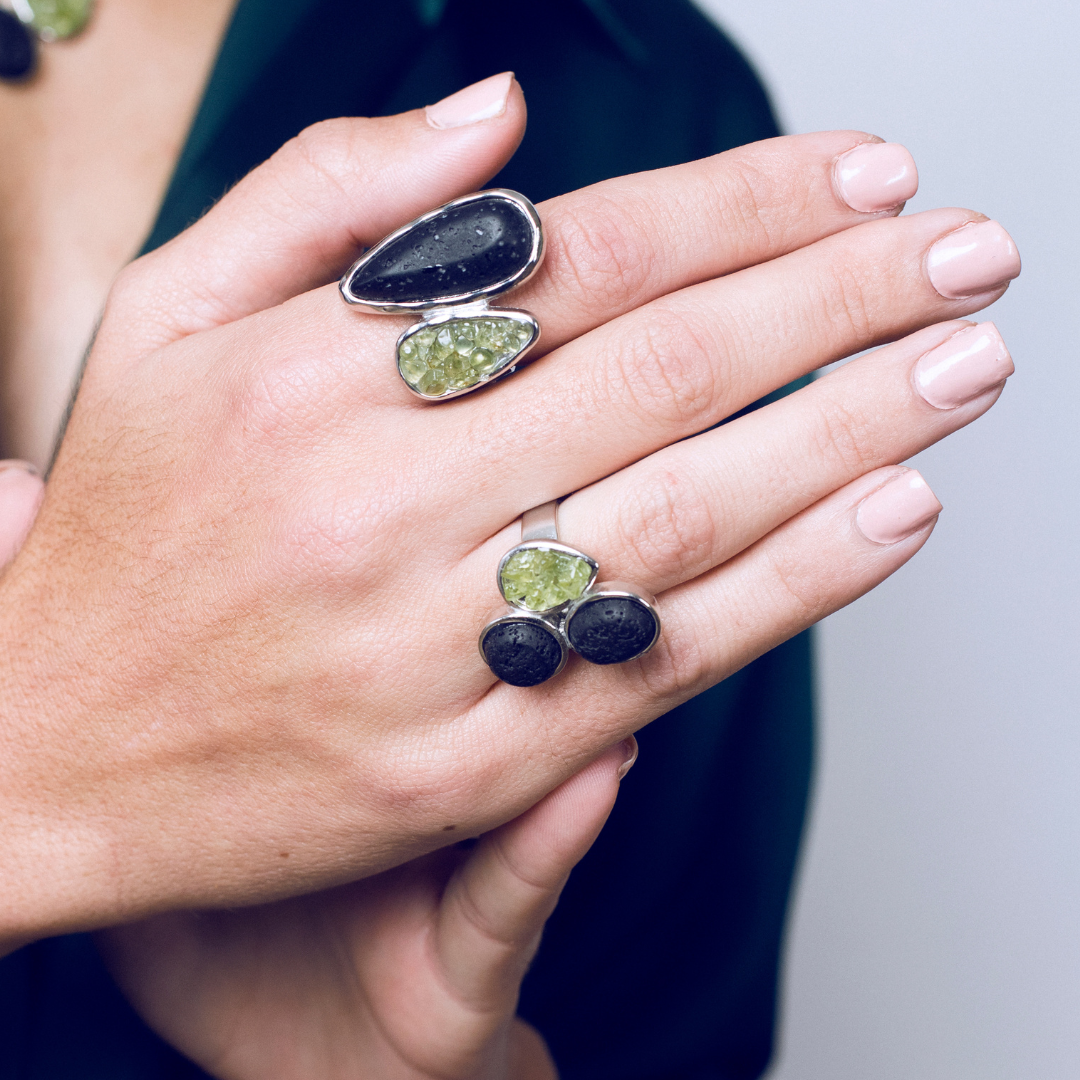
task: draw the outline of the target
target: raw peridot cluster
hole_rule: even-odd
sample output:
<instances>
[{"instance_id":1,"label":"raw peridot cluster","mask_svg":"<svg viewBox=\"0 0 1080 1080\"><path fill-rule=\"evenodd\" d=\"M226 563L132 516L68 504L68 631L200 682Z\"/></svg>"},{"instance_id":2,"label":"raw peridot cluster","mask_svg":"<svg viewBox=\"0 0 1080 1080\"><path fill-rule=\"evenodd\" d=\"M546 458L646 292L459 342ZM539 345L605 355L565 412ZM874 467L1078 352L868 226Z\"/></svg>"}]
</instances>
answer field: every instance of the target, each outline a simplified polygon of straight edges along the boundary
<instances>
[{"instance_id":1,"label":"raw peridot cluster","mask_svg":"<svg viewBox=\"0 0 1080 1080\"><path fill-rule=\"evenodd\" d=\"M485 377L500 369L532 342L533 333L530 326L512 318L489 316L454 319L431 326L423 326L402 340L398 348L398 363L401 374L411 387L426 396L437 397L473 386Z\"/></svg>"},{"instance_id":2,"label":"raw peridot cluster","mask_svg":"<svg viewBox=\"0 0 1080 1080\"><path fill-rule=\"evenodd\" d=\"M586 559L559 551L541 548L525 548L512 554L501 569L500 584L504 597L512 604L533 611L546 611L579 598L587 589L593 574L593 567Z\"/></svg>"},{"instance_id":3,"label":"raw peridot cluster","mask_svg":"<svg viewBox=\"0 0 1080 1080\"><path fill-rule=\"evenodd\" d=\"M49 41L62 39L76 35L84 28L92 12L94 0L23 0L23 6L32 13L30 24L43 40Z\"/></svg>"}]
</instances>

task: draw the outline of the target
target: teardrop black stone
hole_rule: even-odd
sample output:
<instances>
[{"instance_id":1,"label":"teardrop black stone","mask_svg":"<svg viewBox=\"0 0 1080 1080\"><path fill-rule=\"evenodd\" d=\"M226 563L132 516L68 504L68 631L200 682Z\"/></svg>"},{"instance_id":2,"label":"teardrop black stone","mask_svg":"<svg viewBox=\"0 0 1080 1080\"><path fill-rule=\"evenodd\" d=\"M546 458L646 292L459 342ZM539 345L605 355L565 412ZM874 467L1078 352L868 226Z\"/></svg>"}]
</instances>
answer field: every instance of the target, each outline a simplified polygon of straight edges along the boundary
<instances>
[{"instance_id":1,"label":"teardrop black stone","mask_svg":"<svg viewBox=\"0 0 1080 1080\"><path fill-rule=\"evenodd\" d=\"M16 16L0 8L0 78L9 81L21 81L32 75L36 65L36 41L32 34Z\"/></svg>"},{"instance_id":2,"label":"teardrop black stone","mask_svg":"<svg viewBox=\"0 0 1080 1080\"><path fill-rule=\"evenodd\" d=\"M495 675L508 684L525 687L537 685L552 677L559 669L563 661L564 649L555 631L539 620L522 618L500 621L488 629L483 638L482 647L484 658Z\"/></svg>"},{"instance_id":3,"label":"teardrop black stone","mask_svg":"<svg viewBox=\"0 0 1080 1080\"><path fill-rule=\"evenodd\" d=\"M498 284L522 272L530 263L533 254L535 225L521 206L504 196L493 194L451 207L428 220L419 222L402 235L372 250L350 277L349 288L354 298L362 303L387 304L448 301Z\"/></svg>"},{"instance_id":4,"label":"teardrop black stone","mask_svg":"<svg viewBox=\"0 0 1080 1080\"><path fill-rule=\"evenodd\" d=\"M599 593L578 606L567 623L566 632L572 646L582 656L591 663L602 665L626 662L642 654L654 642L658 629L656 616L645 603L630 597L609 596Z\"/></svg>"}]
</instances>

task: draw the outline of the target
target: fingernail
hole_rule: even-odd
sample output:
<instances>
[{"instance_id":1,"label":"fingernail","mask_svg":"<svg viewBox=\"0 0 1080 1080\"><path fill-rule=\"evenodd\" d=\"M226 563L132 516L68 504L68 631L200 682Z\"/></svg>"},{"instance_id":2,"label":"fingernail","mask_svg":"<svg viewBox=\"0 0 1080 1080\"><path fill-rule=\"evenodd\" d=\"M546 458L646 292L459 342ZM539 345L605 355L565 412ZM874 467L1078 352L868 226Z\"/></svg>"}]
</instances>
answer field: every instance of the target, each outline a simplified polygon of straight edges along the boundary
<instances>
[{"instance_id":1,"label":"fingernail","mask_svg":"<svg viewBox=\"0 0 1080 1080\"><path fill-rule=\"evenodd\" d=\"M0 474L9 470L15 470L27 473L35 477L39 475L37 468L32 463L17 459L10 459L8 460L0 461Z\"/></svg>"},{"instance_id":2,"label":"fingernail","mask_svg":"<svg viewBox=\"0 0 1080 1080\"><path fill-rule=\"evenodd\" d=\"M632 735L621 743L625 756L625 760L619 768L617 772L617 780L621 781L627 774L636 762L638 755L638 744L636 738Z\"/></svg>"},{"instance_id":3,"label":"fingernail","mask_svg":"<svg viewBox=\"0 0 1080 1080\"><path fill-rule=\"evenodd\" d=\"M878 212L896 207L914 196L918 187L917 169L911 153L899 143L865 143L847 152L837 160L834 173L836 186L840 196L851 209L865 213Z\"/></svg>"},{"instance_id":4,"label":"fingernail","mask_svg":"<svg viewBox=\"0 0 1080 1080\"><path fill-rule=\"evenodd\" d=\"M942 511L942 506L919 472L909 469L870 495L859 507L856 520L859 529L868 540L884 545L897 543L919 531Z\"/></svg>"},{"instance_id":5,"label":"fingernail","mask_svg":"<svg viewBox=\"0 0 1080 1080\"><path fill-rule=\"evenodd\" d=\"M1016 246L1007 231L996 220L976 223L968 223L935 243L928 254L927 268L931 283L936 291L945 298L961 299L994 289L1017 277L1021 270L1021 262Z\"/></svg>"},{"instance_id":6,"label":"fingernail","mask_svg":"<svg viewBox=\"0 0 1080 1080\"><path fill-rule=\"evenodd\" d=\"M444 129L464 126L495 117L503 113L514 77L513 72L504 72L471 85L443 99L435 104L427 106L425 110L427 121L433 128Z\"/></svg>"},{"instance_id":7,"label":"fingernail","mask_svg":"<svg viewBox=\"0 0 1080 1080\"><path fill-rule=\"evenodd\" d=\"M960 331L948 340L922 357L914 368L915 385L920 395L933 407L943 410L955 408L977 397L987 390L1001 383L1013 373L1014 365L1008 350L995 325L990 321Z\"/></svg>"}]
</instances>

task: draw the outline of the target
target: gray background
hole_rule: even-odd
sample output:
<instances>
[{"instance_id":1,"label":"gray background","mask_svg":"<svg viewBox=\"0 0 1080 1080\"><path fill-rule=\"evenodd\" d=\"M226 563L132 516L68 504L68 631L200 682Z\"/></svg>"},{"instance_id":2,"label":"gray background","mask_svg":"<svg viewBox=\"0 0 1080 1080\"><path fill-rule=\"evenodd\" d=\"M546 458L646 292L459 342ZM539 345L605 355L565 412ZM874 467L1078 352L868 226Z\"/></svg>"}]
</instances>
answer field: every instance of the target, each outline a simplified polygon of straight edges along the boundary
<instances>
[{"instance_id":1,"label":"gray background","mask_svg":"<svg viewBox=\"0 0 1080 1080\"><path fill-rule=\"evenodd\" d=\"M1019 244L1024 274L987 316L999 324L1018 370L991 414L915 460L946 508L924 552L874 593L824 623L818 638L822 729L816 793L787 945L779 1058L771 1080L1076 1080L1080 1073L1080 621L1077 331L1074 324L1079 239L1074 194L1079 169L1080 10L1060 0L1024 4L910 0L906 3L700 0L749 54L769 85L786 131L859 127L910 147L923 182L908 212L949 204L976 208L1003 222Z\"/></svg>"}]
</instances>

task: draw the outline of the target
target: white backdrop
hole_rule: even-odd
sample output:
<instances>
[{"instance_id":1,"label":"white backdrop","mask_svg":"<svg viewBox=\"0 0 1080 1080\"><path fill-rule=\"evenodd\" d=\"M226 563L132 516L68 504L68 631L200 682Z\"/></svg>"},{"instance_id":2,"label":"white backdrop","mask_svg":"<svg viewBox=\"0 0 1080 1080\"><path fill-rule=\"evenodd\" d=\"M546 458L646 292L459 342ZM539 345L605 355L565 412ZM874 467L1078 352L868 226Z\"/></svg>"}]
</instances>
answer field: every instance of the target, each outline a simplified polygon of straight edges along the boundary
<instances>
[{"instance_id":1,"label":"white backdrop","mask_svg":"<svg viewBox=\"0 0 1080 1080\"><path fill-rule=\"evenodd\" d=\"M825 622L818 640L822 729L814 805L787 946L777 1080L1075 1080L1080 1074L1080 369L1075 321L1080 241L1076 201L1080 159L1080 8L1063 0L1029 2L830 0L700 0L749 54L770 87L787 131L858 127L908 145L919 164L922 186L909 211L950 204L972 207L1002 220L1020 246L1025 273L991 313L1014 356L1018 371L990 415L915 460L946 508L923 553L875 593Z\"/></svg>"}]
</instances>

